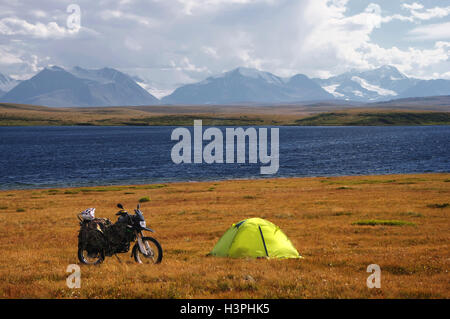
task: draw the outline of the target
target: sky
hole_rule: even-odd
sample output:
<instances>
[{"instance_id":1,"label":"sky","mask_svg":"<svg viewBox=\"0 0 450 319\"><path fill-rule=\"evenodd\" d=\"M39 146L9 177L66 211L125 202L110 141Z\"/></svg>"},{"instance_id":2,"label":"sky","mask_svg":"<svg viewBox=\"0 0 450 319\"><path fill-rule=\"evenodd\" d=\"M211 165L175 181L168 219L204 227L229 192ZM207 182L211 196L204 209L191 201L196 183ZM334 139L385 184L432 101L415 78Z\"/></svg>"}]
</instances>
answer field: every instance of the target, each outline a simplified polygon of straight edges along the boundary
<instances>
[{"instance_id":1,"label":"sky","mask_svg":"<svg viewBox=\"0 0 450 319\"><path fill-rule=\"evenodd\" d=\"M112 67L137 77L143 86L158 97L168 94L181 84L193 83L240 66L255 68L286 77L301 73L311 77L324 78L352 70L370 70L389 63L408 76L425 79L438 78L450 79L450 0L207 0L20 0L0 0L0 72L17 79L27 79L46 66L55 65L70 69L75 66L90 68Z\"/></svg>"}]
</instances>

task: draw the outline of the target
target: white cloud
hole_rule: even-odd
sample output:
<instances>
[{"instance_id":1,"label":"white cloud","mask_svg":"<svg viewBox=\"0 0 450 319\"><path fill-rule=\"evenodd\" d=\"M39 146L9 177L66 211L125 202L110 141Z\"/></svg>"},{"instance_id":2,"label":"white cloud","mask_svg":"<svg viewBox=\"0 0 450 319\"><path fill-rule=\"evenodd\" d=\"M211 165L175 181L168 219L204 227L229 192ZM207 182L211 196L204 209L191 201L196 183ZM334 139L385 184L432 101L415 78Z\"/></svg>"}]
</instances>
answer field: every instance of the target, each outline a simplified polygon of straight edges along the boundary
<instances>
[{"instance_id":1,"label":"white cloud","mask_svg":"<svg viewBox=\"0 0 450 319\"><path fill-rule=\"evenodd\" d=\"M105 20L117 19L130 21L139 23L140 24L144 26L150 27L154 27L158 25L158 23L153 19L151 19L147 17L118 10L103 10L100 14L101 18Z\"/></svg>"},{"instance_id":2,"label":"white cloud","mask_svg":"<svg viewBox=\"0 0 450 319\"><path fill-rule=\"evenodd\" d=\"M219 56L216 50L212 47L204 46L203 48L203 52L212 57L216 59L220 57Z\"/></svg>"},{"instance_id":3,"label":"white cloud","mask_svg":"<svg viewBox=\"0 0 450 319\"><path fill-rule=\"evenodd\" d=\"M205 67L199 67L195 65L192 63L191 62L188 57L183 57L178 63L172 60L170 63L173 68L179 71L183 71L198 72L208 72L208 69Z\"/></svg>"},{"instance_id":4,"label":"white cloud","mask_svg":"<svg viewBox=\"0 0 450 319\"><path fill-rule=\"evenodd\" d=\"M450 70L449 72L441 73L442 74L438 73L433 74L434 77L436 78L449 79L450 81Z\"/></svg>"},{"instance_id":5,"label":"white cloud","mask_svg":"<svg viewBox=\"0 0 450 319\"><path fill-rule=\"evenodd\" d=\"M444 7L437 7L426 9L425 9L423 5L415 2L416 3L410 4L402 4L402 7L410 11L411 15L408 19L415 20L429 20L435 18L441 18L445 17L450 14L450 6Z\"/></svg>"},{"instance_id":6,"label":"white cloud","mask_svg":"<svg viewBox=\"0 0 450 319\"><path fill-rule=\"evenodd\" d=\"M0 46L0 65L8 65L12 64L23 63L22 59L18 56L10 52L9 52L8 48L5 48Z\"/></svg>"},{"instance_id":7,"label":"white cloud","mask_svg":"<svg viewBox=\"0 0 450 319\"><path fill-rule=\"evenodd\" d=\"M371 43L365 44L366 58L369 61L374 61L374 66L389 64L397 67L401 71L409 76L428 78L427 73L427 69L431 68L447 61L450 55L450 42L440 41L435 43L434 48L426 49L408 48L408 50L401 50L396 47L387 48L383 48L378 45Z\"/></svg>"},{"instance_id":8,"label":"white cloud","mask_svg":"<svg viewBox=\"0 0 450 319\"><path fill-rule=\"evenodd\" d=\"M425 7L421 4L414 2L416 3L409 4L405 4L407 3L402 4L402 7L410 10L419 10L424 8Z\"/></svg>"},{"instance_id":9,"label":"white cloud","mask_svg":"<svg viewBox=\"0 0 450 319\"><path fill-rule=\"evenodd\" d=\"M344 1L327 5L325 1L314 1L308 8L309 22L315 26L305 40L301 50L302 57L305 64L311 65L310 74L320 75L320 71L330 71L335 74L354 68L359 69L370 69L387 64L394 65L402 71L412 74L416 72L420 74L420 68L425 69L448 60L450 55L448 48L448 42L437 41L433 47L425 49L410 47L406 49L400 49L395 46L385 48L371 40L371 35L375 29L381 28L383 24L392 20L392 16L384 17L380 6L376 4L370 4L363 12L350 16L345 15L347 3ZM443 40L449 37L450 23L441 24L421 26L411 31L411 36L437 40ZM411 6L416 9L423 9L417 3Z\"/></svg>"},{"instance_id":10,"label":"white cloud","mask_svg":"<svg viewBox=\"0 0 450 319\"><path fill-rule=\"evenodd\" d=\"M78 30L66 29L65 27L61 27L55 22L49 22L48 24L44 24L39 22L35 24L30 23L25 20L13 17L6 18L0 19L0 34L11 36L14 35L22 35L29 36L37 38L60 38L78 33Z\"/></svg>"},{"instance_id":11,"label":"white cloud","mask_svg":"<svg viewBox=\"0 0 450 319\"><path fill-rule=\"evenodd\" d=\"M449 7L441 4L434 6L425 5L420 1L402 1L390 6L388 14L378 0L374 0L362 10L356 11L355 1L343 0L156 0L149 1L133 0L105 0L97 1L79 0L82 28L78 34L71 34L66 27L66 3L44 0L38 5L31 1L4 2L0 4L0 42L4 49L0 53L1 72L20 74L26 74L49 63L69 67L78 65L90 68L110 66L138 76L146 81L143 85L149 90L166 92L181 84L194 82L239 66L255 67L285 77L300 73L320 77L328 77L352 69L370 69L386 64L392 64L410 76L433 77L447 73L449 69L448 23Z\"/></svg>"},{"instance_id":12,"label":"white cloud","mask_svg":"<svg viewBox=\"0 0 450 319\"><path fill-rule=\"evenodd\" d=\"M222 6L238 5L242 5L261 2L272 3L276 0L177 0L183 7L183 12L188 15L192 15L196 12L201 11L217 10Z\"/></svg>"},{"instance_id":13,"label":"white cloud","mask_svg":"<svg viewBox=\"0 0 450 319\"><path fill-rule=\"evenodd\" d=\"M14 79L19 80L23 80L29 78L42 69L48 62L50 58L48 57L40 58L36 55L25 51L21 49L16 49L12 50L6 46L0 46L0 64L1 68L0 72L7 74Z\"/></svg>"},{"instance_id":14,"label":"white cloud","mask_svg":"<svg viewBox=\"0 0 450 319\"><path fill-rule=\"evenodd\" d=\"M450 39L450 22L446 22L444 23L434 24L430 24L417 27L411 30L409 33L413 39L422 40L441 40Z\"/></svg>"}]
</instances>

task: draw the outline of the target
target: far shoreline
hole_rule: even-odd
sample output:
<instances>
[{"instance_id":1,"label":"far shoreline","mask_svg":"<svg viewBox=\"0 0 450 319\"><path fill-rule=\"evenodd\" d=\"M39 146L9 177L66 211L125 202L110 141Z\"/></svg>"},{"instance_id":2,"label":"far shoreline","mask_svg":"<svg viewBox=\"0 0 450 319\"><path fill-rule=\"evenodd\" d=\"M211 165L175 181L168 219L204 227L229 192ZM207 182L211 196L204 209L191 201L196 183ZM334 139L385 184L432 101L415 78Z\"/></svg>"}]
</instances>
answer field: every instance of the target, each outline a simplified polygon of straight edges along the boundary
<instances>
[{"instance_id":1,"label":"far shoreline","mask_svg":"<svg viewBox=\"0 0 450 319\"><path fill-rule=\"evenodd\" d=\"M256 106L241 105L233 106L151 106L133 107L129 106L115 107L72 107L59 108L5 103L0 103L0 127L25 126L127 126L192 126L194 120L202 120L204 126L409 126L450 125L450 105L426 105L390 106L386 107L376 106L356 106L320 104L316 105L290 105Z\"/></svg>"},{"instance_id":2,"label":"far shoreline","mask_svg":"<svg viewBox=\"0 0 450 319\"><path fill-rule=\"evenodd\" d=\"M262 181L277 182L285 180L313 180L324 179L328 180L335 179L340 179L349 180L359 178L367 178L370 184L370 179L376 179L377 177L384 178L390 177L399 179L417 176L449 175L449 183L450 181L450 172L423 172L421 173L406 173L380 174L330 175L304 176L291 176L269 177L240 178L201 180L181 181L163 181L151 183L139 184L104 184L84 186L55 186L32 188L14 188L0 189L0 193L9 192L32 191L40 191L61 190L67 191L76 190L83 193L98 192L119 191L129 189L155 189L165 187L172 185L177 186L185 184L193 184L228 183L251 182Z\"/></svg>"}]
</instances>

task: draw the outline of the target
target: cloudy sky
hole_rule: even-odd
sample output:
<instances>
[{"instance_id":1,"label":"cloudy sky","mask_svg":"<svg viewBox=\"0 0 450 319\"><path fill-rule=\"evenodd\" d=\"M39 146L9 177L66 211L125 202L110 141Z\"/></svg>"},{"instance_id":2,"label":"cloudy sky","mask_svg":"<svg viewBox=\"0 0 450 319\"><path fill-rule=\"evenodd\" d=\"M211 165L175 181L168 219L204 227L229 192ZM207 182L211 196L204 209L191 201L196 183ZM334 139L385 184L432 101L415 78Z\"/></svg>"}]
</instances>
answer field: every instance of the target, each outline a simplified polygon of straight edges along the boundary
<instances>
[{"instance_id":1,"label":"cloudy sky","mask_svg":"<svg viewBox=\"0 0 450 319\"><path fill-rule=\"evenodd\" d=\"M0 0L0 72L21 79L29 77L47 65L57 65L67 68L78 66L89 68L113 67L145 80L150 91L159 96L169 93L177 86L201 80L208 76L216 74L241 66L253 67L283 76L289 76L300 73L313 77L326 77L354 69L366 70L390 63L409 76L424 78L450 78L450 0L232 0L38 0ZM80 7L80 28L77 27L73 6L67 9L72 3Z\"/></svg>"}]
</instances>

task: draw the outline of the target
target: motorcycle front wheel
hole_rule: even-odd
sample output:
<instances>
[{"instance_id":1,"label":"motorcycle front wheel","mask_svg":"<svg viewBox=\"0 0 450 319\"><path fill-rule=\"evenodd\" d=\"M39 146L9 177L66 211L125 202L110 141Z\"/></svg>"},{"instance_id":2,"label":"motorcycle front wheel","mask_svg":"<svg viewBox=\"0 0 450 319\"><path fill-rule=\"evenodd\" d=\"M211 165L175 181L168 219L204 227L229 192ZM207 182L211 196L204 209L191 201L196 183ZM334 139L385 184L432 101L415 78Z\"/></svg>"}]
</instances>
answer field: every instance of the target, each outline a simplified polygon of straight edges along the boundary
<instances>
[{"instance_id":1,"label":"motorcycle front wheel","mask_svg":"<svg viewBox=\"0 0 450 319\"><path fill-rule=\"evenodd\" d=\"M157 264L161 262L163 257L163 253L162 248L158 241L151 237L143 237L142 240L144 248L144 251L141 251L138 243L135 244L133 248L132 253L136 262L142 264Z\"/></svg>"},{"instance_id":2,"label":"motorcycle front wheel","mask_svg":"<svg viewBox=\"0 0 450 319\"><path fill-rule=\"evenodd\" d=\"M80 248L78 250L78 258L81 263L89 265L96 265L100 264L104 261L105 257L103 252L101 252L89 253L86 249Z\"/></svg>"}]
</instances>

